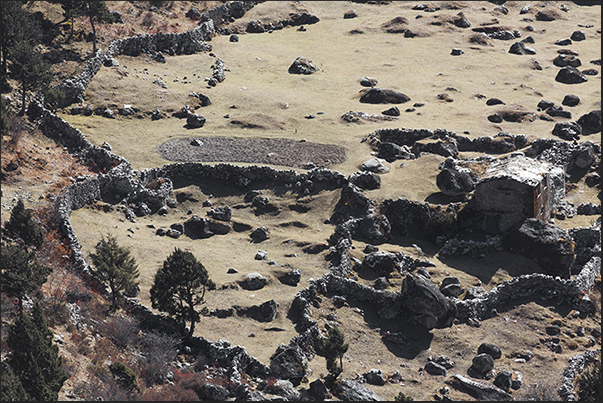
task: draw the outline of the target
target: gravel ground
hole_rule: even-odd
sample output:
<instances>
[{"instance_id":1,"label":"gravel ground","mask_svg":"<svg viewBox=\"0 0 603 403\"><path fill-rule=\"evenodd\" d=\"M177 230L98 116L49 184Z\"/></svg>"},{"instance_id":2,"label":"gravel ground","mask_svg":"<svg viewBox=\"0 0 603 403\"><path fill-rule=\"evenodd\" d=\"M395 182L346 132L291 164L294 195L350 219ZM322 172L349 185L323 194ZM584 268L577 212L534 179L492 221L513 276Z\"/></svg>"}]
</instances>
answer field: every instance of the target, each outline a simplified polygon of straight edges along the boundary
<instances>
[{"instance_id":1,"label":"gravel ground","mask_svg":"<svg viewBox=\"0 0 603 403\"><path fill-rule=\"evenodd\" d=\"M167 160L178 162L242 162L246 163L279 165L307 169L312 167L311 162L315 167L328 168L345 160L345 152L343 148L333 145L321 144L284 139L265 139L261 138L245 139L218 137L204 137L202 138L181 138L169 140L158 147L158 152Z\"/></svg>"}]
</instances>

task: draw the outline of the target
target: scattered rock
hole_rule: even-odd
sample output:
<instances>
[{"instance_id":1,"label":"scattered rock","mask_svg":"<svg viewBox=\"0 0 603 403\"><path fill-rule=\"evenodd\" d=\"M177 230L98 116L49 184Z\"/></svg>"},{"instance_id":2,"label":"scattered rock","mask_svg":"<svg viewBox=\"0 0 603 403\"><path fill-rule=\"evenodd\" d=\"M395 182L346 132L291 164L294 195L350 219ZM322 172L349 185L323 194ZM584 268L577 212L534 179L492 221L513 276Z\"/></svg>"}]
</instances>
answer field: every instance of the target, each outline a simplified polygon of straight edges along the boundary
<instances>
[{"instance_id":1,"label":"scattered rock","mask_svg":"<svg viewBox=\"0 0 603 403\"><path fill-rule=\"evenodd\" d=\"M580 117L577 122L581 129L581 134L587 135L601 132L601 110L594 110Z\"/></svg>"},{"instance_id":2,"label":"scattered rock","mask_svg":"<svg viewBox=\"0 0 603 403\"><path fill-rule=\"evenodd\" d=\"M491 371L494 367L494 358L490 355L485 353L481 353L474 357L472 361L472 368L476 370L482 376L486 374Z\"/></svg>"},{"instance_id":3,"label":"scattered rock","mask_svg":"<svg viewBox=\"0 0 603 403\"><path fill-rule=\"evenodd\" d=\"M508 53L510 53L520 55L532 55L536 54L536 51L532 48L526 45L524 44L526 43L519 41L521 42L515 42L510 48Z\"/></svg>"},{"instance_id":4,"label":"scattered rock","mask_svg":"<svg viewBox=\"0 0 603 403\"><path fill-rule=\"evenodd\" d=\"M296 345L288 346L281 344L271 358L270 368L273 375L278 378L290 380L296 386L300 384L307 371L308 363L308 359L300 347Z\"/></svg>"},{"instance_id":5,"label":"scattered rock","mask_svg":"<svg viewBox=\"0 0 603 403\"><path fill-rule=\"evenodd\" d=\"M451 55L456 56L462 55L464 53L462 49L458 48L453 48L451 52Z\"/></svg>"},{"instance_id":6,"label":"scattered rock","mask_svg":"<svg viewBox=\"0 0 603 403\"><path fill-rule=\"evenodd\" d=\"M335 383L332 389L333 393L339 400L346 401L382 401L382 399L371 390L365 386L353 380L340 379L335 381Z\"/></svg>"},{"instance_id":7,"label":"scattered rock","mask_svg":"<svg viewBox=\"0 0 603 403\"><path fill-rule=\"evenodd\" d=\"M377 173L382 173L386 172L390 169L384 165L379 158L372 158L368 160L363 162L360 167L363 171L367 171Z\"/></svg>"},{"instance_id":8,"label":"scattered rock","mask_svg":"<svg viewBox=\"0 0 603 403\"><path fill-rule=\"evenodd\" d=\"M384 385L387 381L385 374L380 370L378 369L370 369L369 371L364 374L363 375L367 383L380 386Z\"/></svg>"},{"instance_id":9,"label":"scattered rock","mask_svg":"<svg viewBox=\"0 0 603 403\"><path fill-rule=\"evenodd\" d=\"M269 322L273 321L276 317L278 309L278 304L272 299L259 305L253 305L253 306L244 308L240 307L235 307L238 316L247 316L252 318L260 322Z\"/></svg>"},{"instance_id":10,"label":"scattered rock","mask_svg":"<svg viewBox=\"0 0 603 403\"><path fill-rule=\"evenodd\" d=\"M187 126L191 128L199 128L203 127L206 121L206 118L200 115L196 114L192 114L188 116L187 121Z\"/></svg>"},{"instance_id":11,"label":"scattered rock","mask_svg":"<svg viewBox=\"0 0 603 403\"><path fill-rule=\"evenodd\" d=\"M425 371L432 375L441 375L446 376L446 372L447 372L446 368L439 364L433 361L429 361L425 366Z\"/></svg>"},{"instance_id":12,"label":"scattered rock","mask_svg":"<svg viewBox=\"0 0 603 403\"><path fill-rule=\"evenodd\" d=\"M296 59L289 68L288 71L291 74L302 74L307 75L312 74L319 70L311 61L301 56L296 58Z\"/></svg>"},{"instance_id":13,"label":"scattered rock","mask_svg":"<svg viewBox=\"0 0 603 403\"><path fill-rule=\"evenodd\" d=\"M299 269L293 268L293 269L284 273L279 275L278 278L281 283L292 286L297 286L301 278L302 273Z\"/></svg>"},{"instance_id":14,"label":"scattered rock","mask_svg":"<svg viewBox=\"0 0 603 403\"><path fill-rule=\"evenodd\" d=\"M255 272L254 273L250 273L244 276L240 283L241 287L247 290L255 290L262 289L267 283L267 279L259 273Z\"/></svg>"},{"instance_id":15,"label":"scattered rock","mask_svg":"<svg viewBox=\"0 0 603 403\"><path fill-rule=\"evenodd\" d=\"M376 79L366 76L361 79L360 80L360 84L365 87L374 87L376 86L378 82Z\"/></svg>"},{"instance_id":16,"label":"scattered rock","mask_svg":"<svg viewBox=\"0 0 603 403\"><path fill-rule=\"evenodd\" d=\"M350 19L358 17L358 14L356 10L352 10L345 12L343 18L346 19Z\"/></svg>"},{"instance_id":17,"label":"scattered rock","mask_svg":"<svg viewBox=\"0 0 603 403\"><path fill-rule=\"evenodd\" d=\"M571 107L578 105L580 103L580 99L577 95L569 94L565 96L562 102L562 106L563 105Z\"/></svg>"},{"instance_id":18,"label":"scattered rock","mask_svg":"<svg viewBox=\"0 0 603 403\"><path fill-rule=\"evenodd\" d=\"M270 234L270 232L267 228L262 226L257 228L253 231L251 232L250 237L253 242L258 243L263 241L269 238Z\"/></svg>"},{"instance_id":19,"label":"scattered rock","mask_svg":"<svg viewBox=\"0 0 603 403\"><path fill-rule=\"evenodd\" d=\"M381 184L381 177L377 174L373 172L365 171L360 171L352 174L348 177L348 181L361 189L372 190L380 188Z\"/></svg>"},{"instance_id":20,"label":"scattered rock","mask_svg":"<svg viewBox=\"0 0 603 403\"><path fill-rule=\"evenodd\" d=\"M361 96L360 101L362 103L378 104L385 103L389 103L398 104L407 102L411 99L407 95L393 90L377 88L378 87L373 87L369 89Z\"/></svg>"},{"instance_id":21,"label":"scattered rock","mask_svg":"<svg viewBox=\"0 0 603 403\"><path fill-rule=\"evenodd\" d=\"M502 355L501 349L497 346L493 344L484 342L478 347L477 353L480 354L484 353L490 355L493 359L497 359L501 357Z\"/></svg>"}]
</instances>

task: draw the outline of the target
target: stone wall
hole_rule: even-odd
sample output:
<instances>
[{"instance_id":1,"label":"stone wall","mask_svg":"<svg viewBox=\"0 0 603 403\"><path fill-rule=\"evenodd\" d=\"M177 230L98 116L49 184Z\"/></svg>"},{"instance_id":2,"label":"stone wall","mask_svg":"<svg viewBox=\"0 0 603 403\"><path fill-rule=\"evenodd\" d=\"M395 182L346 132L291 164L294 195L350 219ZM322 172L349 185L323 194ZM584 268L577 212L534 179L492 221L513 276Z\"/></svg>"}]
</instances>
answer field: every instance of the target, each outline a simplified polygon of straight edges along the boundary
<instances>
[{"instance_id":1,"label":"stone wall","mask_svg":"<svg viewBox=\"0 0 603 403\"><path fill-rule=\"evenodd\" d=\"M574 388L574 382L578 374L582 373L586 364L600 359L601 349L595 350L588 350L583 353L576 356L569 360L568 361L568 365L563 372L563 379L561 387L558 389L558 393L564 401L576 401L577 399Z\"/></svg>"},{"instance_id":2,"label":"stone wall","mask_svg":"<svg viewBox=\"0 0 603 403\"><path fill-rule=\"evenodd\" d=\"M216 33L216 27L232 18L241 18L245 12L256 5L258 1L234 1L226 3L207 11L202 17L202 22L196 27L188 31L180 33L165 33L147 34L115 40L111 42L106 53L99 49L96 53L86 64L82 73L67 79L54 87L63 91L65 96L58 107L65 107L75 103L83 103L83 94L92 79L100 69L106 59L121 54L137 56L142 53L153 54L160 52L166 52L171 55L178 54L191 54L211 50L211 45L206 44Z\"/></svg>"}]
</instances>

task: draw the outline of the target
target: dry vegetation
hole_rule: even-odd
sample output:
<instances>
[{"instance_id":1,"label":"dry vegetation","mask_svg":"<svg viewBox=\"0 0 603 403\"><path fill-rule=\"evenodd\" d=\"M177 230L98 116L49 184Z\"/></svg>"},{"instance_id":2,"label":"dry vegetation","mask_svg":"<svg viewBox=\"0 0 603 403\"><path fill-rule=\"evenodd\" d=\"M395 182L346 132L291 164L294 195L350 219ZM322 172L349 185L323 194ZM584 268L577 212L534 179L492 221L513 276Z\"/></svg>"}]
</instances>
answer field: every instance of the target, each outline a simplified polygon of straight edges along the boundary
<instances>
[{"instance_id":1,"label":"dry vegetation","mask_svg":"<svg viewBox=\"0 0 603 403\"><path fill-rule=\"evenodd\" d=\"M566 93L580 95L580 105L569 109L576 118L600 107L601 75L589 76L589 83L571 86L555 82L556 40L568 37L581 24L594 24L586 30L588 40L571 45L589 69L591 60L600 59L601 6L581 7L571 3L565 18L550 22L525 22L519 11L527 2L506 2L509 14L495 12L492 2L436 2L442 9L437 15L411 10L415 2L388 2L384 5L350 2L263 2L231 26L240 36L239 42L230 42L227 35L212 39L212 54L167 57L164 65L146 57L117 56L119 66L101 68L84 95L86 105L119 109L130 103L137 111L134 116L109 119L98 116L70 115L69 109L57 111L96 144L111 143L113 152L126 158L138 170L170 164L157 150L165 141L190 137L281 138L333 145L344 149L346 159L331 167L349 176L371 155L371 147L361 140L378 128L441 128L475 137L492 136L501 131L536 138L552 138L553 122L542 120L493 124L485 118L498 109L485 105L485 99L495 97L532 113L543 98L560 104ZM174 195L189 193L190 197L164 216L139 217L131 224L122 213L100 202L72 213L72 222L86 256L103 234L111 233L132 250L141 270L140 301L150 307L149 291L156 270L175 247L190 250L204 264L219 287L208 296L207 309L247 306L275 299L279 305L278 317L270 325L235 316L224 319L204 315L195 333L212 341L223 339L242 346L266 365L279 343L286 343L297 334L286 314L293 297L311 279L328 272L327 251L310 254L303 250L307 245L325 245L334 227L325 223L339 198L339 191L328 191L297 199L291 192L267 187L261 189L279 209L279 214L255 214L238 189L209 181L177 186ZM422 370L430 356L448 355L456 364L451 373L465 374L481 342L497 344L504 353L494 368L522 372L525 386L513 396L521 400L535 384L552 388L559 384L567 359L592 346L587 336L600 327L600 311L592 317L580 318L575 311L534 301L522 301L476 328L461 324L417 334L407 350L382 342L380 330L396 331L407 324L383 322L369 306L354 305L335 308L327 296L312 313L322 326L333 312L351 347L345 356L343 377L352 379L374 367L390 375L399 370L403 381L370 388L385 400L392 400L401 391L417 400L430 400L448 378L430 375ZM58 306L54 331L66 341L61 350L73 375L61 393L84 395L83 388L94 389L95 383L81 384L91 370L99 380L104 357L121 354L134 361L134 349L121 348L70 324L68 302L76 301L85 313L100 321L104 312L96 291L89 290L64 262L59 238L50 226L47 262L60 261L44 290ZM76 176L93 172L45 137L32 131L25 135L2 136L2 167L17 159L20 167L2 178L2 221L8 218L13 195L31 195L28 204L42 216L52 196ZM450 275L457 276L465 288L481 285L486 291L517 275L542 271L533 261L499 251L479 260L462 257L440 260L435 246L419 239L396 238L379 249L417 256L416 243L436 266L429 270L435 283ZM116 38L147 32L183 32L196 24L183 16L190 7L209 8L222 2L107 2L110 9L121 11L126 24L100 27L101 48ZM424 202L439 191L434 181L444 157L429 154L416 160L385 163L391 170L382 176L382 187L364 193L375 201L401 197ZM209 209L201 204L208 199L215 205L233 206L233 222L247 225L248 229L206 239L158 237L155 228L183 222L193 213L204 217ZM366 75L378 79L378 86L406 93L412 100L400 106L401 117L395 121L347 123L340 117L349 110L378 114L392 105L360 104L360 79ZM520 56L507 53L512 41L475 39L472 30L457 28L448 21L461 10L475 27L496 21L535 39L536 56ZM303 32L291 27L265 34L243 34L248 20L277 21L305 8L322 19ZM55 65L57 81L78 72L91 44L74 40L63 48L81 52L81 59ZM600 193L578 179L566 198L575 204L590 201L600 204ZM208 119L203 129L186 129L185 121L170 116L187 104ZM267 288L248 292L237 287L237 279L254 271L270 279ZM307 77L287 74L288 66L300 55L320 66L320 71ZM280 284L275 274L289 266L302 270L302 280L296 288ZM128 342L129 320L117 318L101 333ZM544 328L551 324L560 324L562 353L551 352ZM206 85L217 57L226 64L226 80L213 88ZM60 21L59 9L44 2L29 2L31 11L43 10L50 20ZM271 238L258 244L249 241L249 228L265 226L271 231ZM309 382L326 373L324 358L318 357L310 363ZM594 217L579 216L556 223L564 228L591 225ZM209 96L213 104L201 108L189 95L192 91ZM385 31L402 25L418 33L413 39ZM513 353L530 349L535 355L528 363L516 363ZM350 254L362 261L366 244L355 241ZM257 250L266 250L275 264L253 259ZM358 281L371 285L376 274L358 271ZM151 370L140 365L136 371L151 385ZM83 19L75 24L76 38L89 29ZM466 400L471 397L452 388L452 400ZM157 108L167 117L153 122L150 115ZM390 290L399 290L402 278L392 278ZM342 15L354 8L359 17L345 20ZM582 138L601 144L599 133ZM450 56L451 48L463 48L462 56ZM590 297L600 301L600 282ZM533 57L543 65L543 70L532 69ZM150 3L158 3L159 12L149 11ZM445 92L454 102L437 99ZM284 330L270 333L265 328L275 326ZM168 88L152 83L160 77ZM548 7L558 7L561 2L546 2ZM226 274L231 266L239 273ZM303 204L308 211L292 208ZM415 103L425 104L407 111ZM291 168L285 163L275 168Z\"/></svg>"}]
</instances>

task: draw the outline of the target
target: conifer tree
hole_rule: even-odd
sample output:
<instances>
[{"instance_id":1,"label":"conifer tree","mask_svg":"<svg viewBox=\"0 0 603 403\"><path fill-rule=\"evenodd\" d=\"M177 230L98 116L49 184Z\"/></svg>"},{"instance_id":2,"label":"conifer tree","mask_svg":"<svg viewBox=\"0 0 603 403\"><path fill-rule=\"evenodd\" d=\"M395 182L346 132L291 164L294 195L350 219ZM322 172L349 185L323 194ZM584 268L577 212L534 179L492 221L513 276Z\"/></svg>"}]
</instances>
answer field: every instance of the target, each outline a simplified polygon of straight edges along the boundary
<instances>
[{"instance_id":1,"label":"conifer tree","mask_svg":"<svg viewBox=\"0 0 603 403\"><path fill-rule=\"evenodd\" d=\"M33 220L31 212L25 209L23 202L20 198L11 211L11 215L9 221L5 224L5 228L8 233L15 235L22 239L26 244L31 245L37 248L41 247L44 241L44 236L42 227Z\"/></svg>"},{"instance_id":2,"label":"conifer tree","mask_svg":"<svg viewBox=\"0 0 603 403\"><path fill-rule=\"evenodd\" d=\"M328 337L321 337L316 340L315 349L317 354L326 358L326 365L329 372L329 377L328 381L332 382L340 375L343 370L343 356L347 351L349 347L349 343L345 343L345 338L343 332L336 326L331 326L328 331ZM339 359L339 365L337 365L337 359Z\"/></svg>"},{"instance_id":3,"label":"conifer tree","mask_svg":"<svg viewBox=\"0 0 603 403\"><path fill-rule=\"evenodd\" d=\"M103 235L95 247L96 253L91 253L90 256L94 266L92 273L98 280L109 285L112 301L111 310L116 310L123 297L123 293L131 292L138 289L138 284L139 270L135 259L131 254L129 249L118 245L116 237L108 233L106 239Z\"/></svg>"},{"instance_id":4,"label":"conifer tree","mask_svg":"<svg viewBox=\"0 0 603 403\"><path fill-rule=\"evenodd\" d=\"M167 258L155 275L153 285L150 291L152 307L168 314L176 319L181 325L184 334L186 323L190 323L189 332L184 336L187 340L193 335L195 324L200 321L200 315L196 308L204 303L206 291L215 289L215 284L209 277L208 273L203 264L198 261L192 253L177 248Z\"/></svg>"},{"instance_id":5,"label":"conifer tree","mask_svg":"<svg viewBox=\"0 0 603 403\"><path fill-rule=\"evenodd\" d=\"M21 312L15 321L10 327L7 339L7 345L11 350L8 363L16 377L20 379L22 385L28 395L35 401L43 401L58 400L58 394L63 384L68 378L67 372L62 368L62 358L58 355L59 349L53 342L53 334L45 323L41 307L37 302L33 308L32 313Z\"/></svg>"},{"instance_id":6,"label":"conifer tree","mask_svg":"<svg viewBox=\"0 0 603 403\"><path fill-rule=\"evenodd\" d=\"M20 379L16 376L11 368L6 361L0 362L0 401L4 402L11 401L29 401L33 400L24 389Z\"/></svg>"},{"instance_id":7,"label":"conifer tree","mask_svg":"<svg viewBox=\"0 0 603 403\"><path fill-rule=\"evenodd\" d=\"M88 18L92 28L93 50L93 54L96 54L97 48L97 42L96 27L95 23L102 22L113 22L114 18L107 8L105 1L91 0L86 0L82 1L76 1L71 12L75 15L83 16Z\"/></svg>"},{"instance_id":8,"label":"conifer tree","mask_svg":"<svg viewBox=\"0 0 603 403\"><path fill-rule=\"evenodd\" d=\"M52 272L51 268L38 262L34 251L28 250L26 246L17 244L7 244L3 242L0 245L1 264L0 262L0 290L10 296L18 299L19 310L22 312L23 308L23 301L24 297L36 291L46 282L48 275Z\"/></svg>"}]
</instances>

